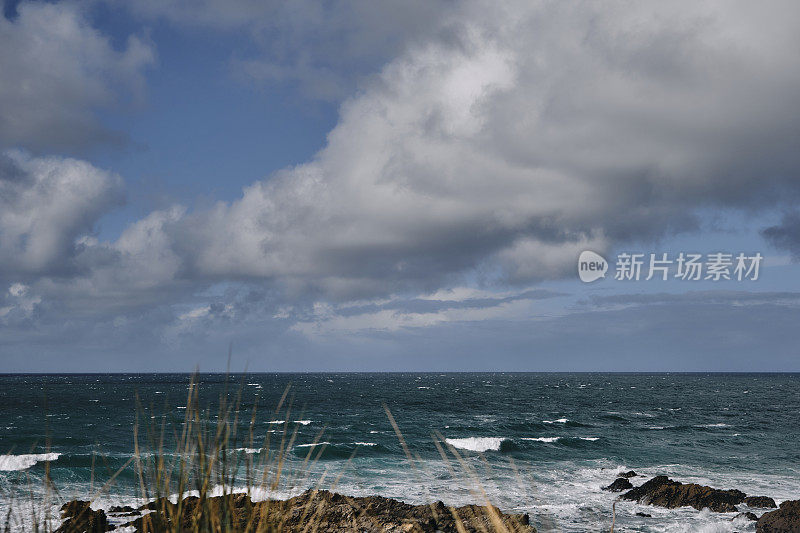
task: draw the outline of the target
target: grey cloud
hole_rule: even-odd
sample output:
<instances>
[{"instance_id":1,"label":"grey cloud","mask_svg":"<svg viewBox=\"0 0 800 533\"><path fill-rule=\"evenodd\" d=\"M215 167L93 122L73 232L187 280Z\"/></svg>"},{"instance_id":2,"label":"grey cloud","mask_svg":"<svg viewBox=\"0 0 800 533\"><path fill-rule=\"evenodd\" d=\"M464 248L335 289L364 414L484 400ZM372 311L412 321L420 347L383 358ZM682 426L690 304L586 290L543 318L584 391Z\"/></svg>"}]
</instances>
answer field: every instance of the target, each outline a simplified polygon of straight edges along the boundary
<instances>
[{"instance_id":1,"label":"grey cloud","mask_svg":"<svg viewBox=\"0 0 800 533\"><path fill-rule=\"evenodd\" d=\"M154 212L131 225L115 242L75 241L107 203L101 195L71 214L70 222L46 240L38 224L5 238L5 250L26 252L4 254L5 264L21 271L49 271L65 255L81 268L72 279L31 282L30 294L63 302L103 302L95 308L122 314L173 317L152 323L221 319L269 313L227 300L194 302L193 295L219 282L251 283L285 301L342 301L419 293L467 283L492 285L523 284L571 275L579 251L590 248L602 253L619 243L650 239L696 228L700 209L768 210L797 203L800 154L797 150L800 82L798 3L774 2L767 8L749 3L507 3L470 1L446 6L430 3L440 16L409 8L409 18L424 13L427 24L409 34L411 41L368 53L375 40L368 17L332 21L327 35L306 49L289 39L264 45L286 48L269 56L282 68L296 68L303 58L345 77L353 70L365 73L390 57L341 107L338 125L329 133L327 145L311 160L247 187L240 199L189 212L179 207ZM187 2L133 6L174 20L219 14L222 30L247 26L257 40L259 36L253 2L229 6L206 2L190 14ZM309 28L286 30L300 39L325 23L310 4L299 4L294 17ZM392 16L392 9L376 3L386 26L397 21L396 35L407 34L408 20ZM31 176L8 171L7 197L30 189L20 184ZM355 26L354 42L334 46L349 23ZM191 308L175 311L166 301L177 301ZM424 317L408 317L426 325Z\"/></svg>"},{"instance_id":2,"label":"grey cloud","mask_svg":"<svg viewBox=\"0 0 800 533\"><path fill-rule=\"evenodd\" d=\"M779 224L766 228L762 231L762 235L771 243L777 247L789 251L793 256L795 260L800 259L800 213L796 212L792 212L785 215Z\"/></svg>"},{"instance_id":3,"label":"grey cloud","mask_svg":"<svg viewBox=\"0 0 800 533\"><path fill-rule=\"evenodd\" d=\"M0 16L0 127L0 144L21 147L36 151L78 149L94 143L122 142L125 138L123 133L109 131L96 117L94 112L118 102L121 96L137 97L143 87L142 70L154 62L154 51L148 43L134 36L129 38L124 50L116 51L107 38L89 24L82 7L75 3L24 2L17 6L18 15L12 20Z\"/></svg>"},{"instance_id":4,"label":"grey cloud","mask_svg":"<svg viewBox=\"0 0 800 533\"><path fill-rule=\"evenodd\" d=\"M90 235L98 218L122 201L122 181L118 176L98 169L85 162L72 159L55 157L37 158L13 151L0 154L0 280L18 277L25 278L44 275L67 275L76 266L73 261L82 246L77 239Z\"/></svg>"},{"instance_id":5,"label":"grey cloud","mask_svg":"<svg viewBox=\"0 0 800 533\"><path fill-rule=\"evenodd\" d=\"M582 249L605 250L617 243L650 239L698 227L698 208L762 209L797 201L800 162L796 144L800 116L794 103L800 84L800 66L791 52L800 45L791 3L776 4L772 10L758 10L745 3L717 4L513 4L501 11L477 2L467 2L449 12L447 22L458 38L442 39L436 31L386 65L364 90L342 104L340 121L315 159L247 188L241 200L189 215L166 232L178 232L186 263L195 276L273 279L324 295L349 298L409 290L425 290L453 283L470 270L496 282L522 283L564 276Z\"/></svg>"}]
</instances>

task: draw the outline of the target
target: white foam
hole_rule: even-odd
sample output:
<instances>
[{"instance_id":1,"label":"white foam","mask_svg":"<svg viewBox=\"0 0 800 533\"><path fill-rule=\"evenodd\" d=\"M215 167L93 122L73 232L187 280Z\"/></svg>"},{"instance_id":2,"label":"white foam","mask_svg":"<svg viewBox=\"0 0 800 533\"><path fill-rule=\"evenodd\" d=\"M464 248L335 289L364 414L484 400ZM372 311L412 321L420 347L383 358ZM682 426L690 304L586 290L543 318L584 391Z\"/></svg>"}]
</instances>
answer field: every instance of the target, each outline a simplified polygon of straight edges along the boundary
<instances>
[{"instance_id":1,"label":"white foam","mask_svg":"<svg viewBox=\"0 0 800 533\"><path fill-rule=\"evenodd\" d=\"M303 425L308 425L313 421L309 420L296 420L292 422L298 424ZM286 420L273 420L268 423L271 424L282 424L286 422Z\"/></svg>"},{"instance_id":2,"label":"white foam","mask_svg":"<svg viewBox=\"0 0 800 533\"><path fill-rule=\"evenodd\" d=\"M599 440L599 437L572 437L559 436L555 437L529 437L523 438L520 440L541 442L548 443L552 443L562 439L577 438L581 440L590 441L595 441Z\"/></svg>"},{"instance_id":3,"label":"white foam","mask_svg":"<svg viewBox=\"0 0 800 533\"><path fill-rule=\"evenodd\" d=\"M262 448L237 448L233 451L245 452L243 453L250 454L255 454L259 453L264 449Z\"/></svg>"},{"instance_id":4,"label":"white foam","mask_svg":"<svg viewBox=\"0 0 800 533\"><path fill-rule=\"evenodd\" d=\"M27 469L42 461L55 461L60 457L61 453L46 453L44 454L32 454L10 455L0 455L0 471L18 471Z\"/></svg>"},{"instance_id":5,"label":"white foam","mask_svg":"<svg viewBox=\"0 0 800 533\"><path fill-rule=\"evenodd\" d=\"M466 438L448 438L444 440L453 447L476 452L495 451L499 451L502 443L507 438L501 437L470 437Z\"/></svg>"},{"instance_id":6,"label":"white foam","mask_svg":"<svg viewBox=\"0 0 800 533\"><path fill-rule=\"evenodd\" d=\"M354 442L355 445L360 446L377 446L377 443L371 442Z\"/></svg>"},{"instance_id":7,"label":"white foam","mask_svg":"<svg viewBox=\"0 0 800 533\"><path fill-rule=\"evenodd\" d=\"M566 418L559 418L561 419L553 420L544 420L541 422L548 424L560 423L564 424L570 421Z\"/></svg>"},{"instance_id":8,"label":"white foam","mask_svg":"<svg viewBox=\"0 0 800 533\"><path fill-rule=\"evenodd\" d=\"M294 447L299 448L313 447L316 446L329 445L332 443L325 441L321 442L319 442L315 444L314 443L297 445Z\"/></svg>"}]
</instances>

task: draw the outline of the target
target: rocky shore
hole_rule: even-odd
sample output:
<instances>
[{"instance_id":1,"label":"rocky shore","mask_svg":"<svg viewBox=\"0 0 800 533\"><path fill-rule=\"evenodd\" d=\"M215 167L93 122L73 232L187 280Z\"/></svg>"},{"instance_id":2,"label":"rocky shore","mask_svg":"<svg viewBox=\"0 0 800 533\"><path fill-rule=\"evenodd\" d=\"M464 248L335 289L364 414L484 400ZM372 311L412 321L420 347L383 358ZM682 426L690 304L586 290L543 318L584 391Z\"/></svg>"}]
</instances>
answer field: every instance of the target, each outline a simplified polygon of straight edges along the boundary
<instances>
[{"instance_id":1,"label":"rocky shore","mask_svg":"<svg viewBox=\"0 0 800 533\"><path fill-rule=\"evenodd\" d=\"M673 509L687 506L699 510L708 509L713 512L726 513L738 513L735 517L743 517L756 522L756 533L800 533L800 500L785 501L778 507L773 498L766 496L749 496L737 489L719 489L703 485L674 481L663 475L654 477L638 486L633 486L629 479L636 477L636 473L632 471L619 474L615 480L602 490L617 492L627 491L620 495L620 500L631 501ZM777 509L765 512L760 517L748 509ZM739 505L745 507L740 510Z\"/></svg>"},{"instance_id":2,"label":"rocky shore","mask_svg":"<svg viewBox=\"0 0 800 533\"><path fill-rule=\"evenodd\" d=\"M496 508L473 505L451 508L440 501L430 505L412 505L380 496L360 497L349 497L326 491L309 490L299 496L281 501L254 502L245 494L207 498L186 497L178 506L165 499L156 500L138 509L127 507L110 509L108 515L102 510L93 510L88 502L78 501L69 502L62 507L62 517L66 519L56 533L99 533L116 530L143 533L214 531L225 531L232 533L257 531L282 532L316 531L322 533L357 531L361 533L384 532L435 533L506 531L513 533L536 533L526 514L505 514ZM109 517L127 519L117 527L110 524Z\"/></svg>"},{"instance_id":3,"label":"rocky shore","mask_svg":"<svg viewBox=\"0 0 800 533\"><path fill-rule=\"evenodd\" d=\"M496 508L473 505L451 508L440 502L429 505L413 505L380 496L350 497L327 491L310 490L289 500L254 502L245 494L206 498L188 497L177 504L162 498L135 509L131 507L112 507L108 511L92 509L88 501L70 501L62 507L63 525L54 533L98 533L115 530L130 533L217 531L236 533L253 531L288 532L315 531L322 533L345 531L357 531L361 533L394 532L433 533L505 531L512 533L536 533L527 514L505 514ZM621 473L603 490L620 493L618 500L668 508L691 507L698 510L708 509L717 513L735 514L730 519L754 520L757 533L800 533L800 500L783 501L779 507L772 497L760 495L748 495L738 489L720 489L698 484L675 481L663 475L654 477L637 485L633 483L639 476L633 471ZM639 517L652 519L648 513L636 512Z\"/></svg>"}]
</instances>

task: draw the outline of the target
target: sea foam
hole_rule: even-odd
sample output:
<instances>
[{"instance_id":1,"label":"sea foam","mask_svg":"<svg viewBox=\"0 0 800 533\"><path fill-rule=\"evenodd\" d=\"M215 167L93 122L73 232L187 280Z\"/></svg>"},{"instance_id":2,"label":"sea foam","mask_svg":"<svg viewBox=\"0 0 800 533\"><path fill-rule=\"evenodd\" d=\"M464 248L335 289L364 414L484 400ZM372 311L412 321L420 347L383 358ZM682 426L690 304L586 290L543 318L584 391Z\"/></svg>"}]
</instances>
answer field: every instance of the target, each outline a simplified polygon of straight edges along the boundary
<instances>
[{"instance_id":1,"label":"sea foam","mask_svg":"<svg viewBox=\"0 0 800 533\"><path fill-rule=\"evenodd\" d=\"M61 453L46 453L44 454L32 454L10 455L0 455L0 471L17 471L24 470L33 466L38 462L47 461L55 461L60 457Z\"/></svg>"},{"instance_id":2,"label":"sea foam","mask_svg":"<svg viewBox=\"0 0 800 533\"><path fill-rule=\"evenodd\" d=\"M470 437L466 438L448 438L444 440L453 447L476 452L495 451L499 451L503 442L508 439L502 437Z\"/></svg>"}]
</instances>

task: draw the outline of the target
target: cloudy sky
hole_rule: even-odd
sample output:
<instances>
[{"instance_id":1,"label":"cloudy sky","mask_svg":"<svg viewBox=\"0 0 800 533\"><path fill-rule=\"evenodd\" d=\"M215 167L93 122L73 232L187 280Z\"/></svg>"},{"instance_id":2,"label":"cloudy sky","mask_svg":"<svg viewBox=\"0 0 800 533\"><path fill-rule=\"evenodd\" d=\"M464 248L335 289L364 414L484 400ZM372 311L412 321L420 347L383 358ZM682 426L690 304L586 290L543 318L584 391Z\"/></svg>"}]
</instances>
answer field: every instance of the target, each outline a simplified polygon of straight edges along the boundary
<instances>
[{"instance_id":1,"label":"cloudy sky","mask_svg":"<svg viewBox=\"0 0 800 533\"><path fill-rule=\"evenodd\" d=\"M46 2L6 0L0 23L0 371L224 371L229 345L235 370L570 370L591 371L800 370L800 71L800 5L796 2L607 2L299 0L101 0ZM666 276L645 280L651 252L675 261L680 253L762 255L758 279L701 279L679 279L675 262ZM599 253L610 263L605 279L583 284L577 276L578 255L585 249ZM614 280L620 253L644 253L642 279Z\"/></svg>"}]
</instances>

